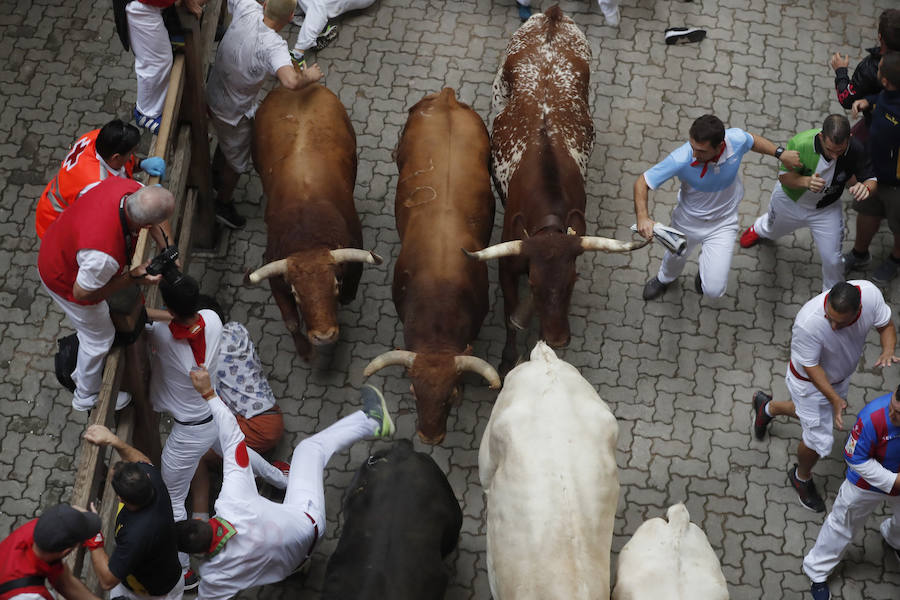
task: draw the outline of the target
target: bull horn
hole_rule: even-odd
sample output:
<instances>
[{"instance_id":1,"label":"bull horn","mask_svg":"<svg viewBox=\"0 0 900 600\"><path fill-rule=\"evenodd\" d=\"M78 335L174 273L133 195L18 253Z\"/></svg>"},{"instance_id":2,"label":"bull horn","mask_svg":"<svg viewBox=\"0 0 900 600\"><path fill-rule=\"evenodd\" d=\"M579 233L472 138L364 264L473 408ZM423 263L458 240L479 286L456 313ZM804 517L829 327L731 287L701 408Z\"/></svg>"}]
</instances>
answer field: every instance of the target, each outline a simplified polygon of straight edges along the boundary
<instances>
[{"instance_id":1,"label":"bull horn","mask_svg":"<svg viewBox=\"0 0 900 600\"><path fill-rule=\"evenodd\" d=\"M364 262L372 264L382 264L383 258L373 252L354 248L341 248L330 251L333 261L337 264L345 262Z\"/></svg>"},{"instance_id":2,"label":"bull horn","mask_svg":"<svg viewBox=\"0 0 900 600\"><path fill-rule=\"evenodd\" d=\"M497 389L501 386L501 381L499 376L495 369L487 362L477 357L466 355L460 355L455 357L455 363L456 367L459 372L470 371L474 372L482 376L490 385L490 389Z\"/></svg>"},{"instance_id":3,"label":"bull horn","mask_svg":"<svg viewBox=\"0 0 900 600\"><path fill-rule=\"evenodd\" d=\"M270 278L274 276L284 275L287 271L288 265L288 259L281 259L266 264L255 271L249 274L248 278L251 283L256 284L260 283L262 280Z\"/></svg>"},{"instance_id":4,"label":"bull horn","mask_svg":"<svg viewBox=\"0 0 900 600\"><path fill-rule=\"evenodd\" d=\"M522 240L514 240L500 243L472 253L464 248L461 250L469 257L481 261L512 256L517 256L521 254L522 244Z\"/></svg>"},{"instance_id":5,"label":"bull horn","mask_svg":"<svg viewBox=\"0 0 900 600\"><path fill-rule=\"evenodd\" d=\"M628 252L643 247L649 243L650 239L643 239L638 241L624 242L610 238L591 236L582 236L581 241L581 247L585 250L613 252Z\"/></svg>"},{"instance_id":6,"label":"bull horn","mask_svg":"<svg viewBox=\"0 0 900 600\"><path fill-rule=\"evenodd\" d=\"M393 350L384 353L378 356L367 365L363 373L365 377L368 377L385 367L395 365L402 365L408 369L411 368L416 357L416 353L404 350Z\"/></svg>"}]
</instances>

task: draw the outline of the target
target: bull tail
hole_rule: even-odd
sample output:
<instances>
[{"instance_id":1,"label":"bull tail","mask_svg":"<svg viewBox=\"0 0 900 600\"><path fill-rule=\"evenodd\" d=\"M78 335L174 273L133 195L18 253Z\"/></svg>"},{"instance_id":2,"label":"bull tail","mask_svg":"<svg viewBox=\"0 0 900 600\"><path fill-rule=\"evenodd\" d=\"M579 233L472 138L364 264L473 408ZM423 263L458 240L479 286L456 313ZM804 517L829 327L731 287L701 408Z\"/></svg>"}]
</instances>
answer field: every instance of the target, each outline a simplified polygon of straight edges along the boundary
<instances>
[{"instance_id":1,"label":"bull tail","mask_svg":"<svg viewBox=\"0 0 900 600\"><path fill-rule=\"evenodd\" d=\"M547 9L544 14L547 19L547 27L545 40L546 44L551 42L559 28L559 26L563 18L563 13L558 4Z\"/></svg>"}]
</instances>

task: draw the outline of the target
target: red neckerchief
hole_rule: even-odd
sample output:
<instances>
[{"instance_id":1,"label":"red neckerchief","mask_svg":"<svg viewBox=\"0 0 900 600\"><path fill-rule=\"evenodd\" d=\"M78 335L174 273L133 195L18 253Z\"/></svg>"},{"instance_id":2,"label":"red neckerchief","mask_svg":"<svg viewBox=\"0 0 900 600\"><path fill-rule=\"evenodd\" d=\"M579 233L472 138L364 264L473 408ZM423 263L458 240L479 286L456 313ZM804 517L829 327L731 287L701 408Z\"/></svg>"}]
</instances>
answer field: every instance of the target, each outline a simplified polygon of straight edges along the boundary
<instances>
[{"instance_id":1,"label":"red neckerchief","mask_svg":"<svg viewBox=\"0 0 900 600\"><path fill-rule=\"evenodd\" d=\"M206 350L204 330L205 324L202 316L198 314L197 320L193 325L189 326L178 324L174 320L169 323L169 329L174 339L179 340L186 339L192 351L195 360L198 366L205 364L205 354Z\"/></svg>"},{"instance_id":2,"label":"red neckerchief","mask_svg":"<svg viewBox=\"0 0 900 600\"><path fill-rule=\"evenodd\" d=\"M703 168L699 177L703 178L707 171L709 163L712 162L717 163L719 159L722 155L726 147L723 143L723 147L715 158L708 161L703 161ZM696 160L691 163L690 167L691 166L698 166L702 163Z\"/></svg>"},{"instance_id":3,"label":"red neckerchief","mask_svg":"<svg viewBox=\"0 0 900 600\"><path fill-rule=\"evenodd\" d=\"M845 326L846 327L850 326L857 322L861 315L862 310L862 306L860 301L860 307L858 312L856 316L852 322ZM829 294L826 293L823 305L823 310L827 310L827 306L828 298ZM860 286L855 286L861 292Z\"/></svg>"}]
</instances>

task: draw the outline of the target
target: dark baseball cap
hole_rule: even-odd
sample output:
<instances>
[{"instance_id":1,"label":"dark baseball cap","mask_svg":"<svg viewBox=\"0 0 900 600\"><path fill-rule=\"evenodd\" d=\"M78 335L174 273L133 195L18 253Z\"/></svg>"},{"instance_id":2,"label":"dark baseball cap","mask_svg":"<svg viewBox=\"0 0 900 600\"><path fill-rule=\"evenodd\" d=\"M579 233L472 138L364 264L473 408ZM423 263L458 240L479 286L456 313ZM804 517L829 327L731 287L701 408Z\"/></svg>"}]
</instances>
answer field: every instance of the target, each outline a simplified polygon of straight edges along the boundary
<instances>
[{"instance_id":1,"label":"dark baseball cap","mask_svg":"<svg viewBox=\"0 0 900 600\"><path fill-rule=\"evenodd\" d=\"M101 527L101 520L97 514L78 510L67 504L60 504L46 509L39 518L34 530L33 537L35 542L39 548L47 552L58 552L79 544L97 534Z\"/></svg>"}]
</instances>

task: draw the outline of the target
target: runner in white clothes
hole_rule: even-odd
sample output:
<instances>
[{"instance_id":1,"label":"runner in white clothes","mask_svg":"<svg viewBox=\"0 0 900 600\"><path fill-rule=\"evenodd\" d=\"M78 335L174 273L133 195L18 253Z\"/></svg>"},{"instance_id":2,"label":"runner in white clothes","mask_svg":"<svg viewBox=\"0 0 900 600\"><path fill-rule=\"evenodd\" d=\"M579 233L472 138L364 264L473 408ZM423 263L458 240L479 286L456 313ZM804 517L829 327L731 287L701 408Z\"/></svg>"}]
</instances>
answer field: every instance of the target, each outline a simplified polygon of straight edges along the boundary
<instances>
[{"instance_id":1,"label":"runner in white clothes","mask_svg":"<svg viewBox=\"0 0 900 600\"><path fill-rule=\"evenodd\" d=\"M305 16L302 21L301 28L291 53L292 57L296 63L302 63L305 51L313 48L321 50L328 46L337 36L337 26L327 22L351 10L361 10L372 5L375 0L297 0L297 7Z\"/></svg>"},{"instance_id":2,"label":"runner in white clothes","mask_svg":"<svg viewBox=\"0 0 900 600\"><path fill-rule=\"evenodd\" d=\"M301 442L294 451L286 495L281 505L258 495L249 464L244 437L232 413L217 396L205 368L191 371L191 378L197 391L208 401L219 429L219 437L223 452L223 485L215 506L216 516L207 522L191 520L175 524L181 551L207 555L200 567L201 582L198 596L204 600L224 600L252 587L280 581L289 575L309 557L317 540L324 534L326 523L323 472L332 455L367 437L388 438L393 434L394 427L381 392L368 385L360 389L364 407Z\"/></svg>"},{"instance_id":3,"label":"runner in white clothes","mask_svg":"<svg viewBox=\"0 0 900 600\"><path fill-rule=\"evenodd\" d=\"M662 161L638 177L634 187L634 201L639 234L651 239L654 222L648 211L649 190L656 189L675 175L681 180L677 204L671 216L671 226L686 234L687 248L681 257L667 250L657 275L649 280L643 290L643 300L651 300L661 296L682 271L690 255L698 245L702 248L695 284L697 292L715 298L725 294L738 224L737 208L743 196L744 189L738 173L742 158L750 150L777 158L789 169L800 168L799 152L785 150L762 137L736 128L726 130L722 121L713 115L704 115L694 121L690 129L690 141L677 148Z\"/></svg>"},{"instance_id":4,"label":"runner in white clothes","mask_svg":"<svg viewBox=\"0 0 900 600\"><path fill-rule=\"evenodd\" d=\"M833 443L833 426L843 429L842 414L847 405L846 399L851 375L856 371L863 353L867 333L874 327L880 334L882 351L875 363L875 367L884 367L900 361L895 355L896 333L891 317L891 310L877 287L864 279L838 283L828 292L823 292L806 303L797 314L792 330L791 355L785 377L791 401L773 401L770 395L758 390L753 399L754 429L757 439L762 439L773 416L782 415L799 418L802 429L802 438L797 451L798 462L788 470L789 480L805 508L824 513L825 505L812 480L812 469L819 459L830 454Z\"/></svg>"},{"instance_id":5,"label":"runner in white clothes","mask_svg":"<svg viewBox=\"0 0 900 600\"><path fill-rule=\"evenodd\" d=\"M753 247L762 239L774 240L803 227L809 227L822 260L823 292L844 280L844 265L841 253L843 233L843 212L840 198L846 186L856 202L860 202L876 191L877 183L871 163L861 142L851 137L850 123L844 115L834 114L826 118L821 129L811 129L795 135L787 144L787 150L798 150L803 165L801 171L786 171L781 173L773 190L768 211L762 215L740 236L741 248Z\"/></svg>"},{"instance_id":6,"label":"runner in white clothes","mask_svg":"<svg viewBox=\"0 0 900 600\"><path fill-rule=\"evenodd\" d=\"M159 287L167 311L147 310L155 320L148 328L152 375L150 386L150 400L156 412L167 412L173 416L174 422L162 452L161 473L171 499L173 517L176 522L187 519L185 503L195 471L201 458L211 448L217 447L218 430L207 402L196 392L189 376L191 369L214 361L218 352L223 326L217 314L211 310L196 310L199 300L199 286L193 278L183 275L181 280L174 285L163 279ZM250 449L249 454L254 472L276 487L284 490L287 484L286 475ZM186 589L196 588L196 579L188 570L188 554L181 553L179 558L186 575Z\"/></svg>"},{"instance_id":7,"label":"runner in white clothes","mask_svg":"<svg viewBox=\"0 0 900 600\"><path fill-rule=\"evenodd\" d=\"M278 34L292 19L296 0L266 0L261 7L256 0L228 0L228 9L232 16L232 21L218 47L215 60L207 83L207 101L218 143L214 156L212 168L218 194L216 201L217 219L230 228L241 228L247 220L234 210L232 196L240 175L250 168L253 118L258 105L257 96L267 78L273 74L286 89L298 89L316 82L323 76L317 64L301 70L294 69L287 42Z\"/></svg>"}]
</instances>

